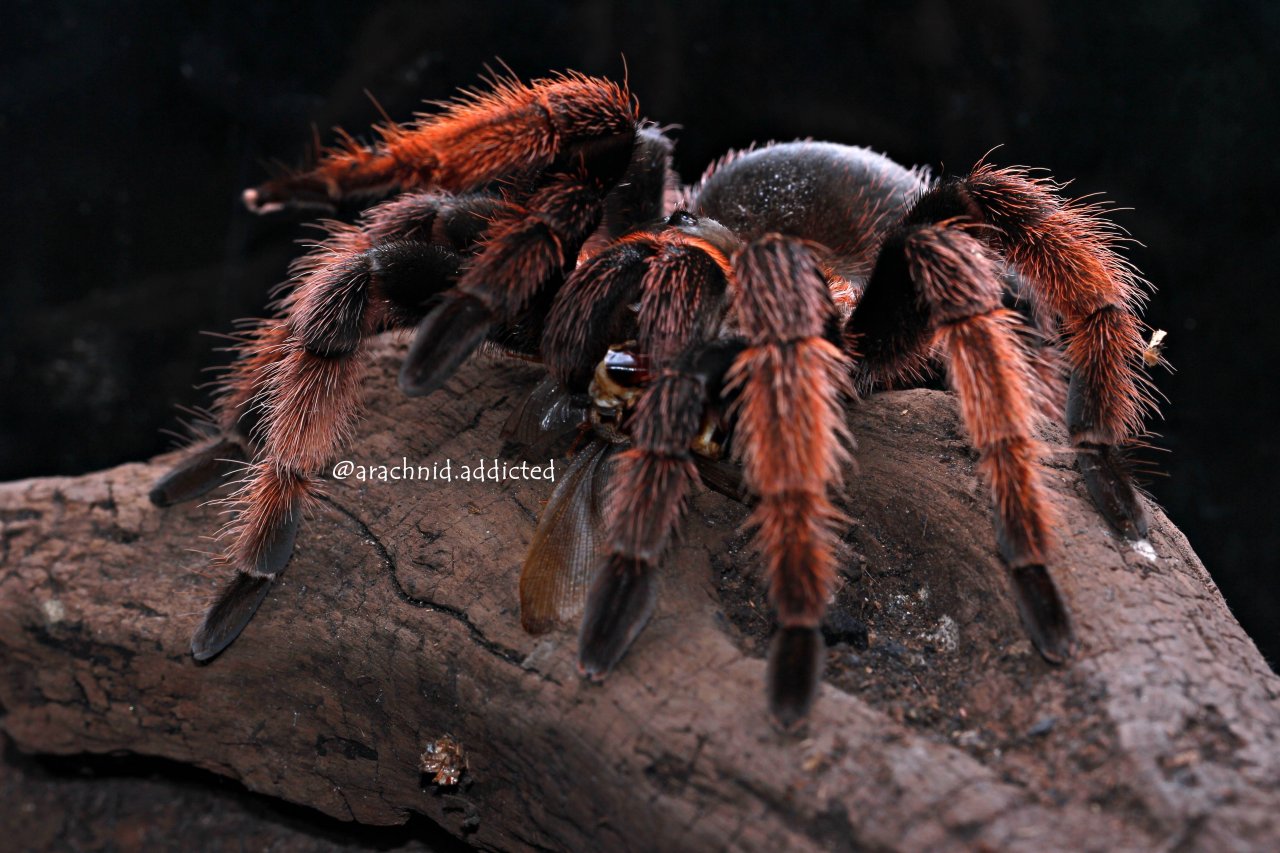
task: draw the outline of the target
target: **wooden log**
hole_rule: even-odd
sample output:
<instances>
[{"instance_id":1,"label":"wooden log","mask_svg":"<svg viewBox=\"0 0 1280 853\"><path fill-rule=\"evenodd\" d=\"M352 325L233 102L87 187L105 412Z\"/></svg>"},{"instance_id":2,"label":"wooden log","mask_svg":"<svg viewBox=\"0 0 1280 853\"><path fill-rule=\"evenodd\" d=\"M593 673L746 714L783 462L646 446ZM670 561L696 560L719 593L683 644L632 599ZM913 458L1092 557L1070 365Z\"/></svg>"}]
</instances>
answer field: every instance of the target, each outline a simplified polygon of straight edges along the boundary
<instances>
[{"instance_id":1,"label":"wooden log","mask_svg":"<svg viewBox=\"0 0 1280 853\"><path fill-rule=\"evenodd\" d=\"M538 376L535 368L481 356L428 399L405 399L393 386L402 346L379 342L367 382L368 417L341 458L365 465L452 463L453 481L335 479L302 529L291 565L240 639L211 664L197 665L188 654L190 635L223 577L207 566L220 510L204 504L157 510L146 492L174 455L74 478L47 478L0 485L0 703L5 731L24 752L61 754L127 752L170 759L238 779L252 790L365 824L392 825L420 812L481 849L516 849L1256 849L1280 846L1280 683L1235 621L1185 539L1157 509L1147 553L1113 537L1091 506L1059 434L1047 464L1064 525L1054 571L1075 618L1081 649L1069 665L1050 667L1034 653L1018 622L992 531L987 493L978 480L949 395L925 390L881 394L854 407L849 420L860 445L849 491L848 569L834 603L826 681L807 731L782 735L769 724L762 695L768 614L742 525L745 508L709 491L694 499L684 540L666 561L657 615L618 669L602 686L585 683L576 675L574 629L531 638L520 627L516 594L520 563L552 484L539 480L462 481L459 466L502 457L501 424ZM421 754L448 733L464 749L468 766L458 786L442 787L420 772Z\"/></svg>"}]
</instances>

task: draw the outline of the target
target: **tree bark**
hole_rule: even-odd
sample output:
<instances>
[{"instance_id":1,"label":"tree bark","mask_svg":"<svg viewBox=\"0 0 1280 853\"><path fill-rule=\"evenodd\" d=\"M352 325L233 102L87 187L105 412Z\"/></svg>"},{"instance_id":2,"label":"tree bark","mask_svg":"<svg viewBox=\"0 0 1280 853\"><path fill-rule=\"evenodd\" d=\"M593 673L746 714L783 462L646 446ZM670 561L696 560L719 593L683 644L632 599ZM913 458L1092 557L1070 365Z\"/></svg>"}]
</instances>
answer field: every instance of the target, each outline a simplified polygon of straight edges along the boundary
<instances>
[{"instance_id":1,"label":"tree bark","mask_svg":"<svg viewBox=\"0 0 1280 853\"><path fill-rule=\"evenodd\" d=\"M1280 683L1231 615L1185 539L1154 507L1150 554L1113 537L1091 505L1059 434L1045 462L1063 523L1054 572L1075 619L1080 651L1066 666L1048 666L1035 654L1021 629L995 545L988 502L948 394L930 391L889 392L861 402L849 414L859 447L849 490L848 568L834 603L826 682L806 732L788 735L771 728L762 699L768 612L743 532L744 507L709 491L692 501L684 539L666 560L658 612L616 672L601 686L577 676L573 628L531 638L520 627L516 595L520 563L552 484L544 481L463 482L458 467L502 457L501 425L539 374L530 367L481 356L426 400L403 398L392 380L403 349L387 339L377 345L367 385L368 416L342 458L368 465L452 463L453 482L335 480L301 531L291 564L238 642L206 666L188 656L189 636L224 577L207 560L221 519L217 506L152 507L146 493L174 456L77 477L30 480L0 486L0 696L4 728L23 751L58 754L129 752L183 762L240 780L251 789L365 824L391 825L421 812L478 847L493 849L1247 849L1280 846ZM421 753L448 733L465 749L468 767L459 786L440 787L418 769Z\"/></svg>"}]
</instances>

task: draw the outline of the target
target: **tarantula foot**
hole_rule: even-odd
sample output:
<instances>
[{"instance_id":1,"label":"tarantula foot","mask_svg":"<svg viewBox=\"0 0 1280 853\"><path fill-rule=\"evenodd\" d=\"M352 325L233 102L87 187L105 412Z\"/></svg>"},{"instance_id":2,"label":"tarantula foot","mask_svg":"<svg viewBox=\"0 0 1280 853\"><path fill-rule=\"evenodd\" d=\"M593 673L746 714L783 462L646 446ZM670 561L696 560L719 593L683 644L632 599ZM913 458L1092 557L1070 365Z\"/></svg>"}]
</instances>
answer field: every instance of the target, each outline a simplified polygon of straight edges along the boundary
<instances>
[{"instance_id":1,"label":"tarantula foot","mask_svg":"<svg viewBox=\"0 0 1280 853\"><path fill-rule=\"evenodd\" d=\"M228 475L244 463L243 450L239 443L226 438L221 438L190 454L166 474L157 480L149 494L150 501L156 506L165 507L193 499L202 495L221 484Z\"/></svg>"},{"instance_id":2,"label":"tarantula foot","mask_svg":"<svg viewBox=\"0 0 1280 853\"><path fill-rule=\"evenodd\" d=\"M1131 540L1144 539L1147 535L1149 524L1147 513L1140 501L1125 466L1123 457L1119 449L1113 445L1091 444L1081 444L1079 462L1086 486L1094 504L1113 529L1125 538Z\"/></svg>"},{"instance_id":3,"label":"tarantula foot","mask_svg":"<svg viewBox=\"0 0 1280 853\"><path fill-rule=\"evenodd\" d=\"M624 655L650 618L656 601L656 586L651 568L637 560L614 554L600 571L589 592L579 638L579 669L582 674L596 681L602 680Z\"/></svg>"},{"instance_id":4,"label":"tarantula foot","mask_svg":"<svg viewBox=\"0 0 1280 853\"><path fill-rule=\"evenodd\" d=\"M825 655L825 646L819 629L815 627L783 627L778 630L772 641L767 670L768 697L770 710L779 727L787 731L793 730L807 718L816 696L821 677Z\"/></svg>"},{"instance_id":5,"label":"tarantula foot","mask_svg":"<svg viewBox=\"0 0 1280 853\"><path fill-rule=\"evenodd\" d=\"M420 396L428 394L440 387L487 336L492 324L492 314L480 301L466 294L451 293L419 324L413 343L402 367L399 378L399 386L408 396Z\"/></svg>"},{"instance_id":6,"label":"tarantula foot","mask_svg":"<svg viewBox=\"0 0 1280 853\"><path fill-rule=\"evenodd\" d=\"M1043 565L1032 565L1013 569L1012 575L1018 610L1028 634L1039 653L1050 663L1061 664L1072 656L1075 646L1074 635L1067 612L1052 577Z\"/></svg>"},{"instance_id":7,"label":"tarantula foot","mask_svg":"<svg viewBox=\"0 0 1280 853\"><path fill-rule=\"evenodd\" d=\"M216 602L208 611L202 624L192 639L192 655L198 661L204 661L214 657L234 641L250 620L265 597L272 583L272 578L238 572L236 577L223 591Z\"/></svg>"},{"instance_id":8,"label":"tarantula foot","mask_svg":"<svg viewBox=\"0 0 1280 853\"><path fill-rule=\"evenodd\" d=\"M248 210L260 216L290 210L305 210L334 213L337 209L328 186L300 175L296 178L268 182L259 187L246 189L242 194L242 201Z\"/></svg>"}]
</instances>

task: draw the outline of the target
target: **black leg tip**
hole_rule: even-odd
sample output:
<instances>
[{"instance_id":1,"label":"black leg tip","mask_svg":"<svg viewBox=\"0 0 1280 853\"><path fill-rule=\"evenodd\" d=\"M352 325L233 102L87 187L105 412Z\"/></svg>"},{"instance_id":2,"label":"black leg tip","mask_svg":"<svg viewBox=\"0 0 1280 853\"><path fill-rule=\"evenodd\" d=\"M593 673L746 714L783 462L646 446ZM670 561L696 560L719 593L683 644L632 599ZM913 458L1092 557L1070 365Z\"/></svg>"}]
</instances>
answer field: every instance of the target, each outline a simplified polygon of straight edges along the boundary
<instances>
[{"instance_id":1,"label":"black leg tip","mask_svg":"<svg viewBox=\"0 0 1280 853\"><path fill-rule=\"evenodd\" d=\"M1093 502L1113 530L1128 540L1134 541L1146 538L1149 527L1148 515L1133 485L1121 452L1114 445L1085 445L1080 446L1079 463L1086 487Z\"/></svg>"},{"instance_id":2,"label":"black leg tip","mask_svg":"<svg viewBox=\"0 0 1280 853\"><path fill-rule=\"evenodd\" d=\"M220 653L236 639L250 620L264 599L272 583L272 578L239 573L224 590L206 615L204 621L193 637L191 650L196 661L206 661Z\"/></svg>"},{"instance_id":3,"label":"black leg tip","mask_svg":"<svg viewBox=\"0 0 1280 853\"><path fill-rule=\"evenodd\" d=\"M413 342L399 374L399 386L407 396L423 396L441 387L463 362L487 336L492 324L492 317L488 309L474 297L452 291L419 325Z\"/></svg>"},{"instance_id":4,"label":"black leg tip","mask_svg":"<svg viewBox=\"0 0 1280 853\"><path fill-rule=\"evenodd\" d=\"M224 438L192 452L156 482L149 493L150 502L159 507L167 507L199 497L217 487L244 462L243 450L238 443Z\"/></svg>"},{"instance_id":5,"label":"black leg tip","mask_svg":"<svg viewBox=\"0 0 1280 853\"><path fill-rule=\"evenodd\" d=\"M622 658L651 617L656 601L656 584L651 567L634 559L613 555L599 572L589 592L579 638L579 670L585 676L595 681L601 681Z\"/></svg>"},{"instance_id":6,"label":"black leg tip","mask_svg":"<svg viewBox=\"0 0 1280 853\"><path fill-rule=\"evenodd\" d=\"M772 641L767 671L768 694L770 711L777 725L785 731L794 731L807 720L818 691L825 657L825 646L818 627L783 627L778 630Z\"/></svg>"},{"instance_id":7,"label":"black leg tip","mask_svg":"<svg viewBox=\"0 0 1280 853\"><path fill-rule=\"evenodd\" d=\"M153 506L164 508L172 506L179 501L171 497L169 492L158 483L148 492L148 497Z\"/></svg>"},{"instance_id":8,"label":"black leg tip","mask_svg":"<svg viewBox=\"0 0 1280 853\"><path fill-rule=\"evenodd\" d=\"M337 213L338 207L328 195L328 187L314 180L304 181L285 179L258 187L244 190L241 197L246 209L255 214L262 215L291 212Z\"/></svg>"},{"instance_id":9,"label":"black leg tip","mask_svg":"<svg viewBox=\"0 0 1280 853\"><path fill-rule=\"evenodd\" d=\"M272 577L283 571L292 556L301 517L301 513L296 502L270 532L263 543L256 563L253 568L255 574Z\"/></svg>"},{"instance_id":10,"label":"black leg tip","mask_svg":"<svg viewBox=\"0 0 1280 853\"><path fill-rule=\"evenodd\" d=\"M1031 565L1014 569L1012 576L1018 610L1028 634L1033 644L1045 660L1054 664L1062 664L1073 656L1075 649L1075 639L1069 616L1052 577L1043 565Z\"/></svg>"}]
</instances>

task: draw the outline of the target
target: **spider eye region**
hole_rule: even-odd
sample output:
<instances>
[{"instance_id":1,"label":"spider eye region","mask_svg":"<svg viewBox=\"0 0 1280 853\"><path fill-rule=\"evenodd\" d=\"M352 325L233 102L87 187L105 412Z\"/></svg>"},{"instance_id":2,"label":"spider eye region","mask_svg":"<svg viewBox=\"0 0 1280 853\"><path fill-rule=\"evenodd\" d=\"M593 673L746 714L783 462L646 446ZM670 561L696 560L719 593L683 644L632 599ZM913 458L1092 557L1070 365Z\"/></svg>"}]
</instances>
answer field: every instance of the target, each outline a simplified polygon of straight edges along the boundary
<instances>
[{"instance_id":1,"label":"spider eye region","mask_svg":"<svg viewBox=\"0 0 1280 853\"><path fill-rule=\"evenodd\" d=\"M667 221L667 225L672 226L695 226L699 220L686 210L677 210L670 215Z\"/></svg>"}]
</instances>

